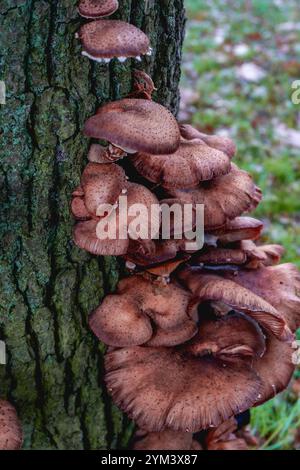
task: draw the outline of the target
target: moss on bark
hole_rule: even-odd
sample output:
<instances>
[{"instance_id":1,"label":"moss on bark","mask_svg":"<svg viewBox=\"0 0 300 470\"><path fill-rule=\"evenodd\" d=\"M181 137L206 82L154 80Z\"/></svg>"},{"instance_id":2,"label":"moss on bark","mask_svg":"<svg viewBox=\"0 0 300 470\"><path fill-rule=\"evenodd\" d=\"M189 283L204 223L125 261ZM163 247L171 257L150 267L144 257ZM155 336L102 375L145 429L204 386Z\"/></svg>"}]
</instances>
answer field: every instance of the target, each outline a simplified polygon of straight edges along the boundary
<instances>
[{"instance_id":1,"label":"moss on bark","mask_svg":"<svg viewBox=\"0 0 300 470\"><path fill-rule=\"evenodd\" d=\"M25 435L24 449L98 449L126 447L132 427L110 401L103 382L103 345L99 345L87 327L87 316L106 293L114 289L119 275L118 262L113 258L94 258L74 246L71 233L73 222L69 208L71 192L78 183L81 171L86 162L88 143L80 131L86 118L91 115L99 104L125 96L131 90L133 69L139 67L151 73L158 88L156 100L177 112L181 49L184 26L183 0L120 0L120 9L115 16L139 26L150 36L154 54L139 64L130 60L124 64L114 61L108 66L93 63L81 56L81 48L74 36L81 22L76 10L76 0L2 0L0 8L0 79L6 82L7 104L0 107L0 212L0 336L7 344L7 366L0 366L0 395L9 399L16 405L23 423Z\"/></svg>"}]
</instances>

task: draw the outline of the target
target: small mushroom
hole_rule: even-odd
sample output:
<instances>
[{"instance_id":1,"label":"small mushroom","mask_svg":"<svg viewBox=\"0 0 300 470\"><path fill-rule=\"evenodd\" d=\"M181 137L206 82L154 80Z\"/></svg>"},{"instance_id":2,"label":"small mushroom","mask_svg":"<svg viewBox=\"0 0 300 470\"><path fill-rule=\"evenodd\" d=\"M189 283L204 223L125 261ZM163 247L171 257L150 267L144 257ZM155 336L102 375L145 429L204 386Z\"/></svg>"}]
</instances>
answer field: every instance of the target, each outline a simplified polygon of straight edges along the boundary
<instances>
[{"instance_id":1,"label":"small mushroom","mask_svg":"<svg viewBox=\"0 0 300 470\"><path fill-rule=\"evenodd\" d=\"M84 24L79 31L79 38L81 39L83 50L82 54L87 57L98 62L105 62L117 57L120 61L124 61L128 58L138 58L142 55L150 54L150 45L149 40L145 33L133 25L123 21L115 20L97 20Z\"/></svg>"},{"instance_id":2,"label":"small mushroom","mask_svg":"<svg viewBox=\"0 0 300 470\"><path fill-rule=\"evenodd\" d=\"M180 146L174 154L168 155L151 155L144 153L139 153L131 157L133 165L142 176L150 181L160 185L165 188L184 189L192 188L198 185L202 181L206 181L228 173L231 169L230 158L223 152L210 147L201 141L196 140L192 141L181 140Z\"/></svg>"},{"instance_id":3,"label":"small mushroom","mask_svg":"<svg viewBox=\"0 0 300 470\"><path fill-rule=\"evenodd\" d=\"M98 338L110 346L121 347L140 345L148 342L160 345L175 345L186 341L195 335L197 331L196 323L187 315L187 309L190 298L189 294L185 290L173 283L165 285L140 276L133 276L120 282L116 294L105 297L100 307L91 314L89 323L92 330Z\"/></svg>"},{"instance_id":4,"label":"small mushroom","mask_svg":"<svg viewBox=\"0 0 300 470\"><path fill-rule=\"evenodd\" d=\"M8 402L4 400L0 400L0 450L17 450L21 448L23 441L23 436L21 424L18 418L15 408Z\"/></svg>"},{"instance_id":5,"label":"small mushroom","mask_svg":"<svg viewBox=\"0 0 300 470\"><path fill-rule=\"evenodd\" d=\"M207 182L201 183L197 188L188 190L168 190L169 195L180 200L184 203L195 204L203 204L205 208L205 230L211 231L219 228L225 226L227 222L239 216L244 212L249 212L256 208L261 199L261 191L254 183L250 175L246 172L237 168L233 163L230 173Z\"/></svg>"},{"instance_id":6,"label":"small mushroom","mask_svg":"<svg viewBox=\"0 0 300 470\"><path fill-rule=\"evenodd\" d=\"M195 308L200 304L208 301L228 306L229 310L233 310L245 313L255 320L264 328L283 341L292 341L294 338L280 309L277 310L275 306L267 301L266 295L256 296L255 289L243 287L237 280L240 276L230 275L232 279L227 279L223 277L205 272L200 268L189 268L189 267L179 272L178 276L182 281L184 286L190 290L193 296L190 306L191 310ZM252 273L256 273L259 271L248 271Z\"/></svg>"},{"instance_id":7,"label":"small mushroom","mask_svg":"<svg viewBox=\"0 0 300 470\"><path fill-rule=\"evenodd\" d=\"M129 97L127 98L133 98L146 99L151 100L153 92L157 90L151 77L143 71L141 70L135 70L133 74L134 80L133 88L133 92L127 96Z\"/></svg>"},{"instance_id":8,"label":"small mushroom","mask_svg":"<svg viewBox=\"0 0 300 470\"><path fill-rule=\"evenodd\" d=\"M111 15L118 9L119 5L117 0L80 0L78 10L80 15L85 18L91 18L96 19Z\"/></svg>"},{"instance_id":9,"label":"small mushroom","mask_svg":"<svg viewBox=\"0 0 300 470\"><path fill-rule=\"evenodd\" d=\"M124 99L119 101L106 104L99 109L97 114L89 119L85 124L84 131L86 136L99 139L103 139L124 150L128 153L147 152L154 154L167 154L174 153L180 145L180 137L179 128L176 120L173 116L167 109L160 105L151 101L142 99Z\"/></svg>"},{"instance_id":10,"label":"small mushroom","mask_svg":"<svg viewBox=\"0 0 300 470\"><path fill-rule=\"evenodd\" d=\"M216 428L209 430L205 438L205 450L216 451L242 450L249 450L248 446L245 440L237 436L237 420L233 417L226 421Z\"/></svg>"},{"instance_id":11,"label":"small mushroom","mask_svg":"<svg viewBox=\"0 0 300 470\"><path fill-rule=\"evenodd\" d=\"M260 236L263 229L263 223L256 219L249 217L237 217L232 220L227 221L226 225L220 229L209 232L209 235L213 237L221 243L226 244L244 240L256 240Z\"/></svg>"},{"instance_id":12,"label":"small mushroom","mask_svg":"<svg viewBox=\"0 0 300 470\"><path fill-rule=\"evenodd\" d=\"M102 146L98 144L92 144L89 151L88 156L88 160L93 163L104 163L113 162L121 159L128 154L125 152L117 147L110 145L107 147Z\"/></svg>"},{"instance_id":13,"label":"small mushroom","mask_svg":"<svg viewBox=\"0 0 300 470\"><path fill-rule=\"evenodd\" d=\"M237 345L235 336L231 342L229 337L225 343L218 344L219 327L215 340L216 347L213 352L206 352L201 337L197 341L197 336L189 342L177 347L159 348L137 346L135 347L112 350L106 355L106 381L108 389L116 404L134 420L139 427L150 432L161 432L167 428L179 432L197 432L212 426L217 426L234 415L249 409L257 401L262 385L260 379L251 366L253 358L245 357L241 343L249 351L258 340L251 338L258 333L255 327L253 330L253 323L243 318ZM232 321L229 315L221 324ZM239 346L241 355L236 351ZM212 319L213 323L221 321ZM257 352L252 351L255 358ZM200 320L199 333L202 324ZM221 335L225 340L225 335Z\"/></svg>"},{"instance_id":14,"label":"small mushroom","mask_svg":"<svg viewBox=\"0 0 300 470\"><path fill-rule=\"evenodd\" d=\"M181 135L184 139L191 140L202 140L206 144L212 148L216 149L228 155L230 159L233 158L236 152L236 146L232 140L226 137L214 135L209 135L202 133L196 129L189 125L181 125L180 128Z\"/></svg>"}]
</instances>

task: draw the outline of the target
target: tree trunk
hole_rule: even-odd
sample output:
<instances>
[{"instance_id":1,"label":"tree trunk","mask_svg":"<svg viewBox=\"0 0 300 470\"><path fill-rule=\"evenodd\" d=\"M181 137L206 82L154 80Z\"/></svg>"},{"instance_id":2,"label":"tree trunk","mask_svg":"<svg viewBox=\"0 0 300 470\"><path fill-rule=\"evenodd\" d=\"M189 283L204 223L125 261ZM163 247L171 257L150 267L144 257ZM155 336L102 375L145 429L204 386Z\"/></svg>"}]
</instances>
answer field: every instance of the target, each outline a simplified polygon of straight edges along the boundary
<instances>
[{"instance_id":1,"label":"tree trunk","mask_svg":"<svg viewBox=\"0 0 300 470\"><path fill-rule=\"evenodd\" d=\"M7 96L6 105L1 105L0 135L1 234L0 340L6 341L7 365L0 365L0 397L6 397L16 405L23 424L25 436L24 449L101 449L126 447L133 427L112 404L104 387L103 356L104 348L94 337L87 325L88 314L100 301L106 293L113 290L119 277L119 267L116 259L93 257L75 247L72 241L72 219L69 208L72 190L77 186L85 163L89 141L80 133L84 122L102 102L122 98L132 89L132 69L141 68L151 74L158 88L156 100L166 105L176 113L178 105L178 87L184 24L183 0L120 0L120 8L115 17L124 19L143 29L150 37L154 53L140 64L132 59L123 64L115 60L108 65L96 64L81 56L81 46L74 36L81 22L76 9L77 0L0 0L0 80L5 81Z\"/></svg>"}]
</instances>

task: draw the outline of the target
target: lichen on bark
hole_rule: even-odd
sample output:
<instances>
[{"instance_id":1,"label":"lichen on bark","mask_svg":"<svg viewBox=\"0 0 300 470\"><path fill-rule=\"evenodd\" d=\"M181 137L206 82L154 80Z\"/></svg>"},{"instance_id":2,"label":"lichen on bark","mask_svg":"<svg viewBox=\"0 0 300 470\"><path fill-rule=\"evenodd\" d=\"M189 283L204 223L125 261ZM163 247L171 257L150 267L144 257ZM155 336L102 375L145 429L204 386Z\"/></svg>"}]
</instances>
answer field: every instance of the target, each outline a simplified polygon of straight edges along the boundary
<instances>
[{"instance_id":1,"label":"lichen on bark","mask_svg":"<svg viewBox=\"0 0 300 470\"><path fill-rule=\"evenodd\" d=\"M108 65L96 64L81 56L81 47L74 35L83 20L77 15L76 0L2 0L0 8L0 80L5 81L7 93L6 105L0 105L0 221L0 339L7 343L7 365L0 367L0 397L6 397L16 405L22 421L25 435L24 449L93 449L120 448L126 446L133 427L112 404L105 389L103 377L103 345L99 344L87 327L87 315L107 293L114 290L119 274L118 262L113 258L95 258L76 248L72 241L72 219L69 208L72 191L79 181L81 171L86 162L88 142L81 133L83 123L101 103L123 97L131 90L133 68L141 68L151 74L158 88L155 98L176 113L178 106L178 87L184 24L183 0L120 0L120 8L115 17L129 21L144 30L150 37L154 53L139 64L132 60L122 64L115 60Z\"/></svg>"}]
</instances>

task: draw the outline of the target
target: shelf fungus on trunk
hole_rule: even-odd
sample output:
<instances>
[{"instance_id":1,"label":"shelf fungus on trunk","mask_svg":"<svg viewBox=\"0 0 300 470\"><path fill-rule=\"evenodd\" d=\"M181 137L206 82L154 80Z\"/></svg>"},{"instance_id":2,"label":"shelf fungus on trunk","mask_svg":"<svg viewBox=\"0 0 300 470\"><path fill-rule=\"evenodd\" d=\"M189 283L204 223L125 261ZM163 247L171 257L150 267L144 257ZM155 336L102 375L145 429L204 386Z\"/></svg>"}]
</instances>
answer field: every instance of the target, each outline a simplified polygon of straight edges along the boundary
<instances>
[{"instance_id":1,"label":"shelf fungus on trunk","mask_svg":"<svg viewBox=\"0 0 300 470\"><path fill-rule=\"evenodd\" d=\"M115 294L106 296L101 305L90 316L89 323L92 330L99 339L109 346L122 347L141 345L145 344L149 346L172 346L183 343L194 336L197 332L196 320L188 315L188 306L191 295L185 290L174 283L164 284L155 280L155 278L138 275L121 280Z\"/></svg>"},{"instance_id":2,"label":"shelf fungus on trunk","mask_svg":"<svg viewBox=\"0 0 300 470\"><path fill-rule=\"evenodd\" d=\"M84 24L79 31L79 37L82 43L83 49L82 54L92 60L99 62L107 62L115 58L122 62L129 58L135 58L140 61L142 55L151 55L150 41L145 33L133 25L123 21L117 20L97 20Z\"/></svg>"},{"instance_id":3,"label":"shelf fungus on trunk","mask_svg":"<svg viewBox=\"0 0 300 470\"><path fill-rule=\"evenodd\" d=\"M23 441L23 436L21 424L17 415L15 408L8 402L4 400L0 400L0 450L17 450L21 448Z\"/></svg>"},{"instance_id":4,"label":"shelf fungus on trunk","mask_svg":"<svg viewBox=\"0 0 300 470\"><path fill-rule=\"evenodd\" d=\"M154 154L170 154L175 152L178 148L180 144L180 134L178 125L176 120L171 113L164 107L152 101L143 99L133 99L127 98L119 101L106 104L100 107L96 115L89 118L85 124L84 129L85 135L92 138L105 140L128 153L147 152Z\"/></svg>"},{"instance_id":5,"label":"shelf fungus on trunk","mask_svg":"<svg viewBox=\"0 0 300 470\"><path fill-rule=\"evenodd\" d=\"M219 425L229 418L250 408L262 397L263 383L255 368L255 364L262 360L266 346L264 336L258 324L253 320L241 314L231 314L219 319L212 314L199 316L198 333L193 339L179 346L173 347L153 347L137 346L110 350L105 358L107 387L117 405L133 419L139 427L150 432L160 432L166 429L182 432L195 432Z\"/></svg>"},{"instance_id":6,"label":"shelf fungus on trunk","mask_svg":"<svg viewBox=\"0 0 300 470\"><path fill-rule=\"evenodd\" d=\"M90 19L97 19L111 15L118 9L119 5L118 0L80 0L78 8L79 13L82 17Z\"/></svg>"}]
</instances>

